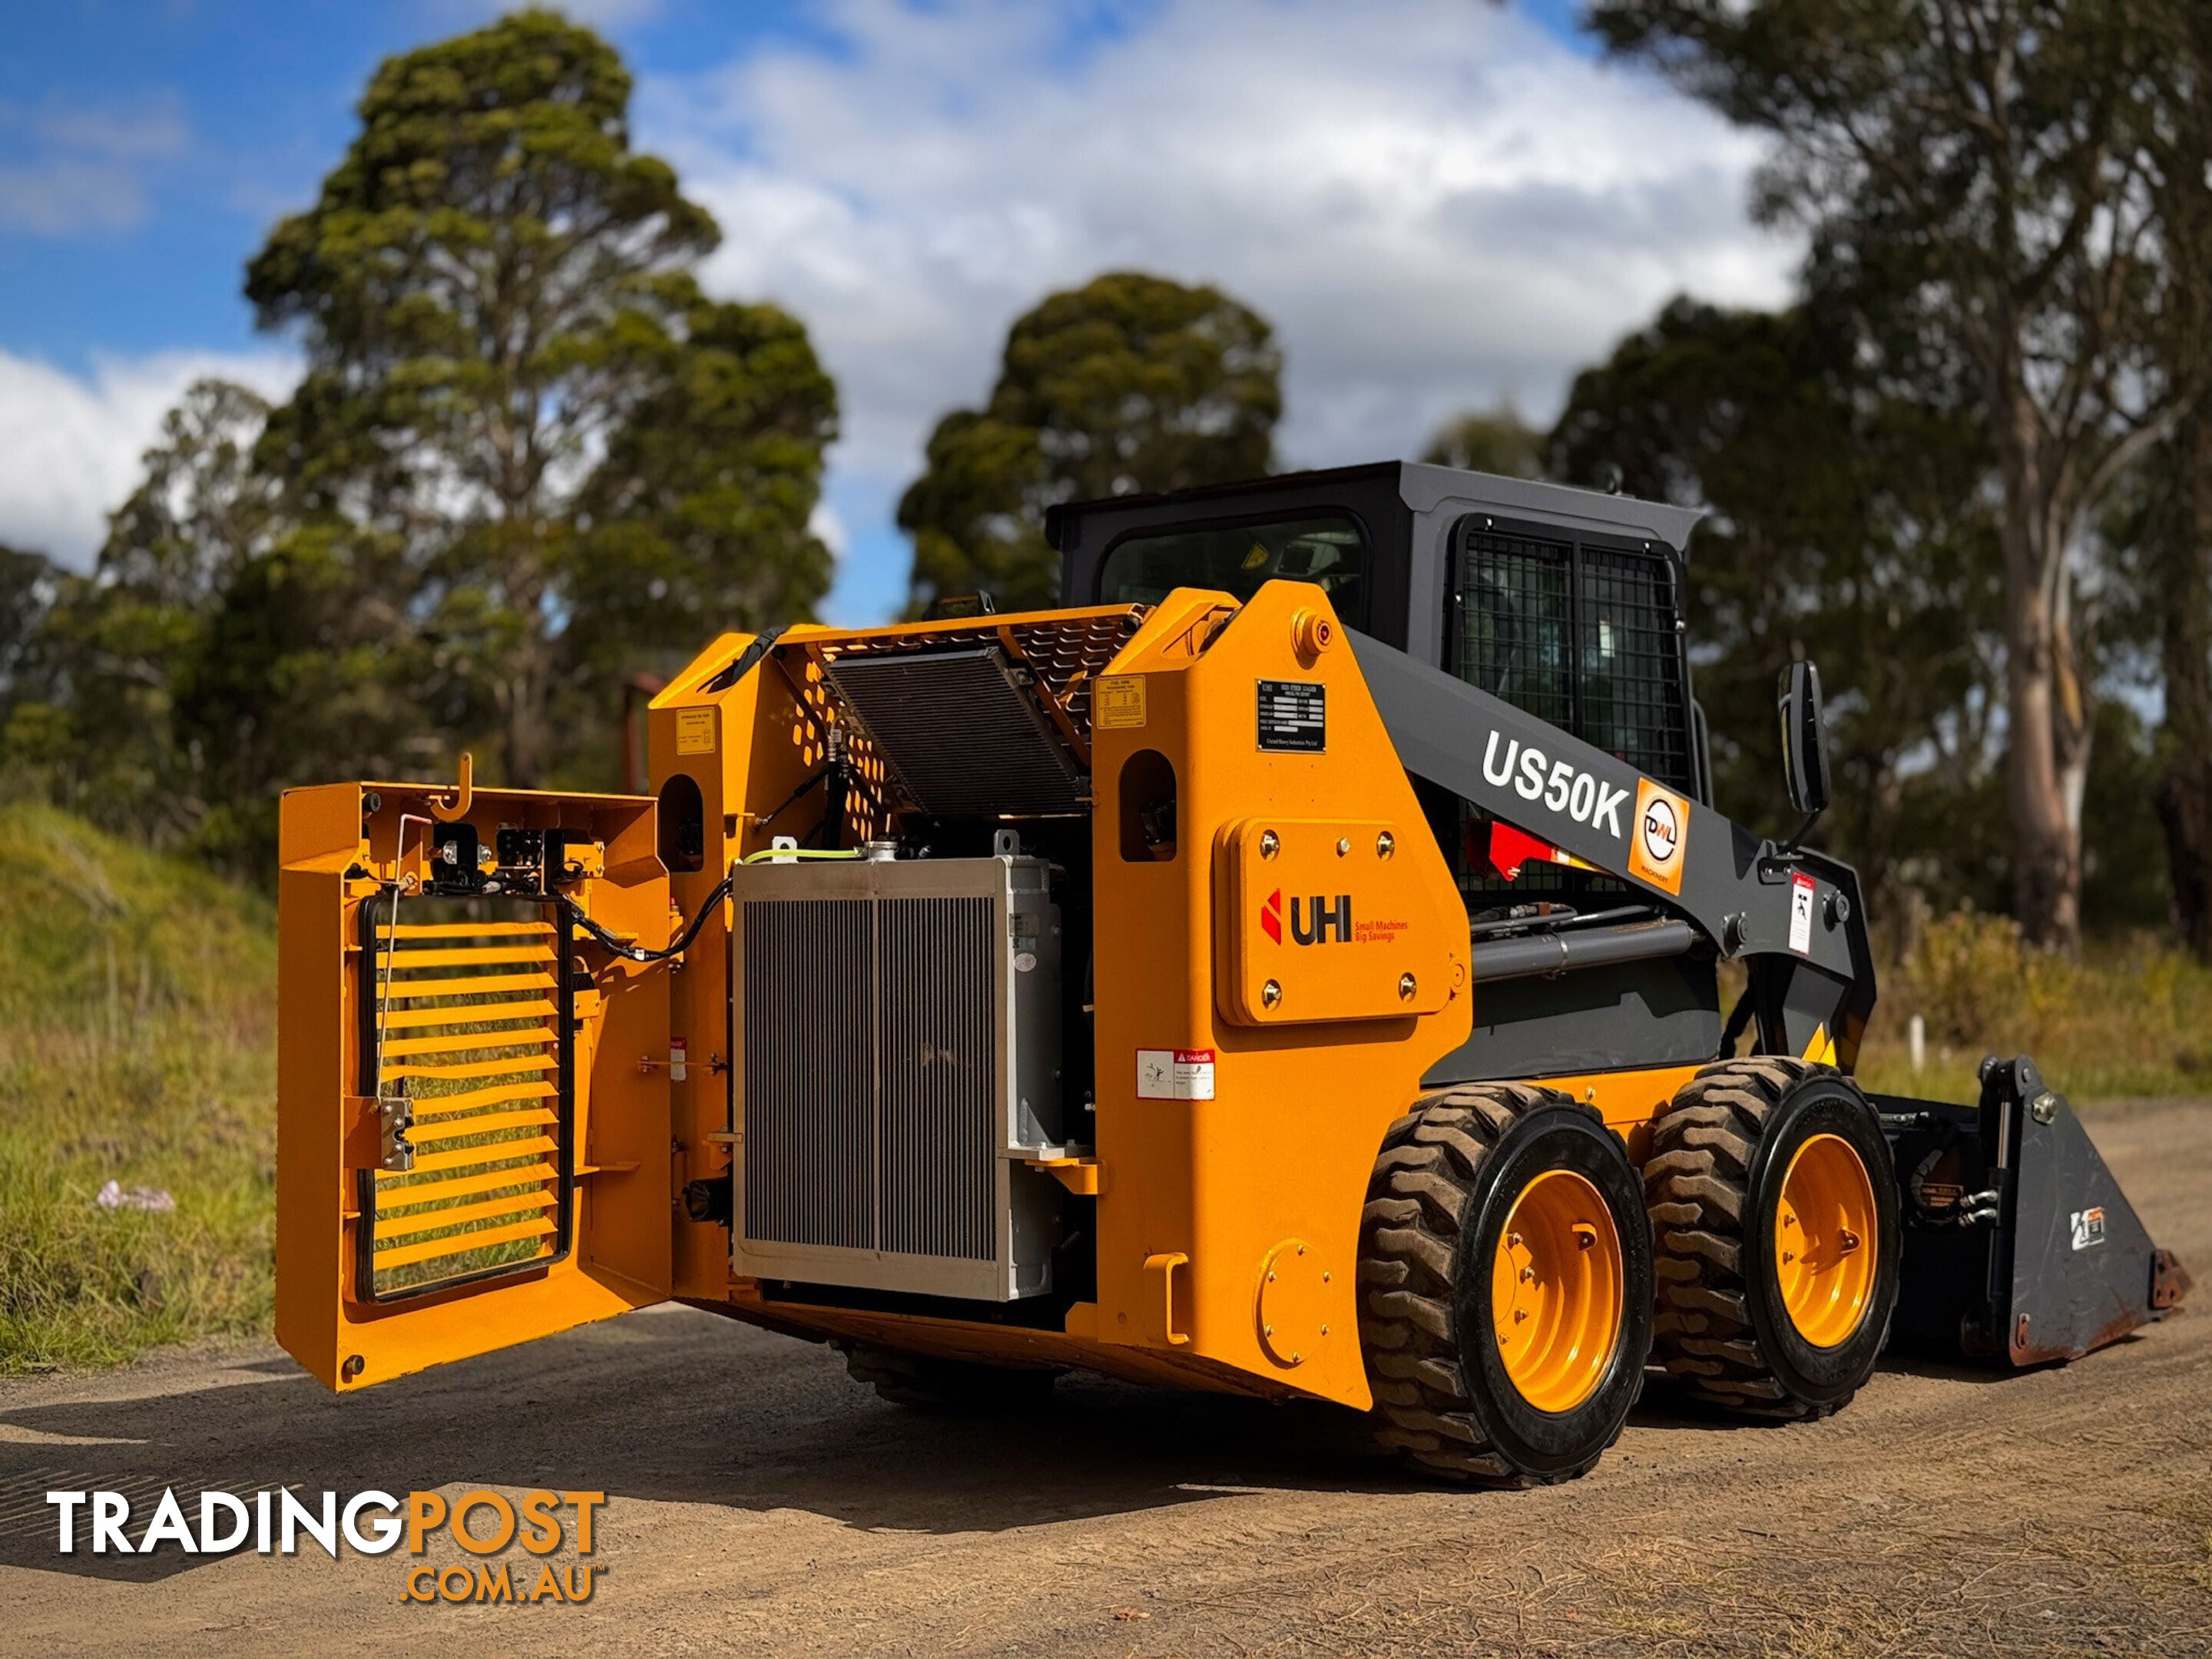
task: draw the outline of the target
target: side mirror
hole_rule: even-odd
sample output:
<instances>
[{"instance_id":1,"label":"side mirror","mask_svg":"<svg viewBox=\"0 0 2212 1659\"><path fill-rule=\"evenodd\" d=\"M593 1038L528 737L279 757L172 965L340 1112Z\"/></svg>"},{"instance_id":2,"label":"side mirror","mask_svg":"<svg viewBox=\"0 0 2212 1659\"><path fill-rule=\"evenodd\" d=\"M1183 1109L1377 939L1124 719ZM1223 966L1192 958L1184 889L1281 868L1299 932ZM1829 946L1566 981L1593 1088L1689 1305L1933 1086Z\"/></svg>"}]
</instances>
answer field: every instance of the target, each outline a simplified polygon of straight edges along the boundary
<instances>
[{"instance_id":1,"label":"side mirror","mask_svg":"<svg viewBox=\"0 0 2212 1659\"><path fill-rule=\"evenodd\" d=\"M1817 667L1810 661L1796 660L1785 666L1778 683L1778 712L1780 723L1781 750L1788 793L1795 809L1809 818L1822 812L1830 802L1829 769L1822 718L1820 684Z\"/></svg>"}]
</instances>

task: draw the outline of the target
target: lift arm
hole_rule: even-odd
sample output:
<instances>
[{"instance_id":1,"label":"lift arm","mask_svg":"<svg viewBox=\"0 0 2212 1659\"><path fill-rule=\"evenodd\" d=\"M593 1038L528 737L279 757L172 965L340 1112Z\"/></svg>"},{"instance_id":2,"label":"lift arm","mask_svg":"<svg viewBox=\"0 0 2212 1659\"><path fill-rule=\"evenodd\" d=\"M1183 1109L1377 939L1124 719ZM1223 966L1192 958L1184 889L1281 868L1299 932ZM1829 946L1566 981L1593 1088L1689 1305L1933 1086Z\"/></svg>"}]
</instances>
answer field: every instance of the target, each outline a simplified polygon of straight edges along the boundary
<instances>
[{"instance_id":1,"label":"lift arm","mask_svg":"<svg viewBox=\"0 0 2212 1659\"><path fill-rule=\"evenodd\" d=\"M1802 1054L1824 1028L1848 1066L1873 1006L1875 982L1856 874L1849 866L1808 851L1784 853L1717 812L1645 777L1631 764L1497 697L1371 638L1348 630L1357 661L1405 769L1624 883L1697 927L1721 957L1752 960L1754 997L1766 1048Z\"/></svg>"}]
</instances>

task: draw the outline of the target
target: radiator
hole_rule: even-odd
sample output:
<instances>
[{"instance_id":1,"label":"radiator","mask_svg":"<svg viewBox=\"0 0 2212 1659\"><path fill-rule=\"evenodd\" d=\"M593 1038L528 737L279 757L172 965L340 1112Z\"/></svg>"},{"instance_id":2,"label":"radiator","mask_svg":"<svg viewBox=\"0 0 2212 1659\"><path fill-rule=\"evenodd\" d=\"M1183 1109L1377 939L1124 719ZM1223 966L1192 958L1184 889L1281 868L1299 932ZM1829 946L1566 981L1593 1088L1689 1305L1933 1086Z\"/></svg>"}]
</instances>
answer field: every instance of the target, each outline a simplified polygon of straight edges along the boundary
<instances>
[{"instance_id":1,"label":"radiator","mask_svg":"<svg viewBox=\"0 0 2212 1659\"><path fill-rule=\"evenodd\" d=\"M1040 860L998 858L754 864L739 868L732 891L733 1120L739 1134L732 1259L738 1274L779 1280L1006 1302L1048 1291L1058 1188L1020 1159L1060 1146L1059 919Z\"/></svg>"}]
</instances>

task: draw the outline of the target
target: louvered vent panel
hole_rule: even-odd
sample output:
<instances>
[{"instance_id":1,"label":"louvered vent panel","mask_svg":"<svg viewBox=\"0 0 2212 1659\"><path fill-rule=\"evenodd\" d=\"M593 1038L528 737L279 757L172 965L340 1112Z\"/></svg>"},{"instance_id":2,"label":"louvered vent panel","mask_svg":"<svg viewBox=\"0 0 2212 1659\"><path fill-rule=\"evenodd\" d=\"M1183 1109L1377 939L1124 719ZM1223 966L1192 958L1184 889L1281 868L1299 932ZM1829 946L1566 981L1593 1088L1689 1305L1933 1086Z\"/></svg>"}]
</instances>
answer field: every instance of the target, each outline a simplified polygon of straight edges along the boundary
<instances>
[{"instance_id":1,"label":"louvered vent panel","mask_svg":"<svg viewBox=\"0 0 2212 1659\"><path fill-rule=\"evenodd\" d=\"M363 1279L374 1300L416 1294L548 1260L562 1250L563 1139L557 931L547 922L469 922L375 927L362 962L368 984L374 1093L380 1100L404 1097L412 1121L405 1136L415 1150L411 1170L367 1171Z\"/></svg>"}]
</instances>

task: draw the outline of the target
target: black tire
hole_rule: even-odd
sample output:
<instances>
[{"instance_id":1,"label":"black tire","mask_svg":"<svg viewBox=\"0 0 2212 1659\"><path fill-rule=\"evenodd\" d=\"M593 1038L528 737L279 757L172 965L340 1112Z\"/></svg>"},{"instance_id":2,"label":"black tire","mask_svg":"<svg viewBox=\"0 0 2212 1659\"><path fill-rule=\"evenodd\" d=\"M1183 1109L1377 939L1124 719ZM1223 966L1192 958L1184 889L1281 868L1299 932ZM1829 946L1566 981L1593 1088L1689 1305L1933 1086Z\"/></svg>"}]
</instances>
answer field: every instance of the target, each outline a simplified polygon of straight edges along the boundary
<instances>
[{"instance_id":1,"label":"black tire","mask_svg":"<svg viewBox=\"0 0 2212 1659\"><path fill-rule=\"evenodd\" d=\"M1038 1367L1006 1367L955 1360L864 1343L840 1344L851 1377L871 1386L884 1401L906 1407L948 1414L959 1414L1024 1409L1041 1404L1049 1396L1059 1371Z\"/></svg>"},{"instance_id":2,"label":"black tire","mask_svg":"<svg viewBox=\"0 0 2212 1659\"><path fill-rule=\"evenodd\" d=\"M1893 1161L1878 1117L1856 1084L1831 1066L1780 1057L1755 1057L1710 1065L1685 1085L1655 1123L1644 1182L1656 1256L1658 1304L1653 1357L1672 1379L1696 1398L1737 1414L1794 1420L1818 1419L1840 1409L1870 1376L1884 1346L1898 1291L1901 1246ZM1840 1135L1856 1151L1871 1183L1878 1224L1876 1269L1858 1325L1849 1337L1833 1346L1815 1347L1801 1334L1789 1316L1773 1264L1776 1218L1782 1182L1798 1148L1820 1133Z\"/></svg>"},{"instance_id":3,"label":"black tire","mask_svg":"<svg viewBox=\"0 0 2212 1659\"><path fill-rule=\"evenodd\" d=\"M1376 1442L1427 1474L1492 1486L1548 1485L1584 1474L1616 1439L1639 1394L1650 1340L1653 1290L1651 1246L1636 1171L1595 1111L1557 1091L1515 1084L1466 1085L1431 1094L1390 1128L1378 1158L1363 1218L1358 1273L1361 1341L1376 1403ZM1522 1395L1504 1367L1492 1315L1491 1264L1512 1203L1538 1174L1564 1167L1585 1176L1602 1195L1620 1245L1622 1311L1614 1347L1590 1394L1568 1411L1542 1411Z\"/></svg>"}]
</instances>

